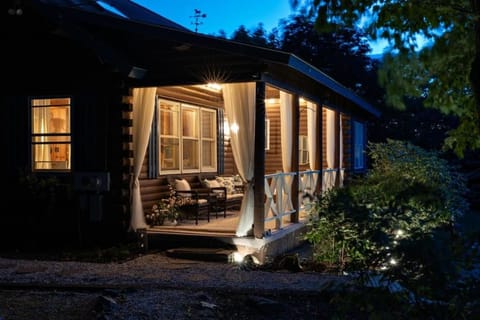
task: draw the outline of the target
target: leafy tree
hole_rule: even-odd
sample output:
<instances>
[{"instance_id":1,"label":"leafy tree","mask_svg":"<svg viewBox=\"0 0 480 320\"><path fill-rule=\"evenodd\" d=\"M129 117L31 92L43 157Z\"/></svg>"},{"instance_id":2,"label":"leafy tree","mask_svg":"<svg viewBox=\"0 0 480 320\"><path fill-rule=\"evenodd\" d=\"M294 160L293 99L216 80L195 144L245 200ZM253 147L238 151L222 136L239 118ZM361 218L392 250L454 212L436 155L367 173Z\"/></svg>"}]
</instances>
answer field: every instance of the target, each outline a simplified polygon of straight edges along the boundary
<instances>
[{"instance_id":1,"label":"leafy tree","mask_svg":"<svg viewBox=\"0 0 480 320\"><path fill-rule=\"evenodd\" d=\"M301 11L298 15L293 15L287 20L280 21L280 29L282 30L281 45L282 50L293 53L315 66L356 93L373 102L380 103L383 93L378 86L376 78L377 65L377 61L370 58L368 54L371 50L364 34L357 30L350 28L344 28L332 32L318 33L315 29L314 20Z\"/></svg>"},{"instance_id":2,"label":"leafy tree","mask_svg":"<svg viewBox=\"0 0 480 320\"><path fill-rule=\"evenodd\" d=\"M386 91L388 105L403 109L405 105L404 97L423 97L425 106L438 109L447 114L453 114L459 118L459 125L449 132L449 136L445 140L445 147L452 149L462 158L467 149L480 149L480 1L476 0L449 1L451 0L401 1L391 0L387 1L365 0L356 1L318 0L310 0L304 1L292 0L294 7L306 2L306 7L310 6L311 13L316 15L316 28L321 32L336 30L340 27L355 27L361 23L372 39L380 37L390 40L391 46L390 52L386 54L379 78ZM432 45L419 49L416 40L419 35L431 40Z\"/></svg>"},{"instance_id":3,"label":"leafy tree","mask_svg":"<svg viewBox=\"0 0 480 320\"><path fill-rule=\"evenodd\" d=\"M244 43L251 43L251 37L249 32L244 25L240 25L234 32L231 38L231 40L232 40Z\"/></svg>"},{"instance_id":4,"label":"leafy tree","mask_svg":"<svg viewBox=\"0 0 480 320\"><path fill-rule=\"evenodd\" d=\"M278 29L274 28L269 34L264 28L263 23L259 23L256 28L250 31L248 30L242 25L237 28L232 35L231 40L249 44L262 47L266 47L274 49L279 47L279 42Z\"/></svg>"}]
</instances>

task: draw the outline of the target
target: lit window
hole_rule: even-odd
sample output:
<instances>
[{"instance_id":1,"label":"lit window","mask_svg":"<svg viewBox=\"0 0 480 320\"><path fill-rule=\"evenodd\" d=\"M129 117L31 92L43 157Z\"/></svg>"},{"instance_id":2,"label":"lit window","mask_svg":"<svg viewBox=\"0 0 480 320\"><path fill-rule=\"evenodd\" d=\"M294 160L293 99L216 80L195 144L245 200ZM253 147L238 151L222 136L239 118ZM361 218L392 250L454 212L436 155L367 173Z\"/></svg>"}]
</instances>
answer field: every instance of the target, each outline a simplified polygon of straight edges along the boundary
<instances>
[{"instance_id":1,"label":"lit window","mask_svg":"<svg viewBox=\"0 0 480 320\"><path fill-rule=\"evenodd\" d=\"M162 173L170 173L177 172L181 173L198 172L212 172L217 170L217 163L216 159L217 153L216 147L217 139L217 119L215 110L164 100L159 101L160 110L159 114L160 150L160 169Z\"/></svg>"},{"instance_id":2,"label":"lit window","mask_svg":"<svg viewBox=\"0 0 480 320\"><path fill-rule=\"evenodd\" d=\"M365 156L364 152L365 144L365 131L364 124L353 120L353 132L354 156L353 154L354 169L356 170L365 169Z\"/></svg>"},{"instance_id":3,"label":"lit window","mask_svg":"<svg viewBox=\"0 0 480 320\"><path fill-rule=\"evenodd\" d=\"M300 135L299 138L299 164L301 165L305 165L309 163L309 159L308 142L308 137L304 135Z\"/></svg>"},{"instance_id":4,"label":"lit window","mask_svg":"<svg viewBox=\"0 0 480 320\"><path fill-rule=\"evenodd\" d=\"M69 171L71 168L71 141L70 116L71 98L56 98L50 99L31 99L32 152L32 169L37 171L42 170L54 170Z\"/></svg>"}]
</instances>

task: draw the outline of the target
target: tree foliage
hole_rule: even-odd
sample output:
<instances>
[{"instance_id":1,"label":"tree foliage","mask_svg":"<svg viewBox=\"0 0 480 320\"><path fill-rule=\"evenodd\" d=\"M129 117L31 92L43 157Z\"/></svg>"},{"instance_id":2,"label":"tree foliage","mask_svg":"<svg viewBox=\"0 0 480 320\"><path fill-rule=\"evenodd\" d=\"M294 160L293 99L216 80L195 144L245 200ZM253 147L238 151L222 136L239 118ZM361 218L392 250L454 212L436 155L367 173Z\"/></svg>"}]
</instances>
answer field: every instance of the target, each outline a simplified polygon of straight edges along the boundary
<instances>
[{"instance_id":1,"label":"tree foliage","mask_svg":"<svg viewBox=\"0 0 480 320\"><path fill-rule=\"evenodd\" d=\"M314 20L302 12L296 15L292 15L288 20L281 21L279 27L282 32L280 49L293 53L316 67L359 95L373 102L378 102L382 96L376 81L377 61L370 58L368 54L371 50L365 36L361 31L350 28L339 29L333 32L318 33L315 30Z\"/></svg>"},{"instance_id":2,"label":"tree foliage","mask_svg":"<svg viewBox=\"0 0 480 320\"><path fill-rule=\"evenodd\" d=\"M260 22L254 30L248 30L242 25L237 28L232 35L231 40L259 46L282 50L296 55L319 69L359 95L379 105L383 97L383 92L377 84L376 74L378 67L378 61L371 59L368 55L371 49L364 34L358 30L346 28L338 31L318 34L315 30L314 20L302 11L297 14L293 14L287 19L281 20L277 28L267 32Z\"/></svg>"},{"instance_id":3,"label":"tree foliage","mask_svg":"<svg viewBox=\"0 0 480 320\"><path fill-rule=\"evenodd\" d=\"M390 41L391 47L385 58L383 66L378 78L386 91L388 105L400 108L405 108L405 98L424 98L425 106L437 109L446 114L452 114L458 117L459 123L457 127L449 132L444 144L446 148L452 149L461 157L467 149L480 149L480 1L472 0L450 1L451 0L403 1L390 0L386 1L366 0L355 1L319 0L302 1L292 0L295 7L304 2L316 19L316 28L321 32L336 30L340 28L362 26L372 39L384 38ZM419 49L417 41L419 35L431 40L431 45Z\"/></svg>"},{"instance_id":4,"label":"tree foliage","mask_svg":"<svg viewBox=\"0 0 480 320\"><path fill-rule=\"evenodd\" d=\"M431 315L437 311L439 316L444 312L458 316L457 312L466 312L469 296L461 296L465 292L478 291L478 285L466 284L462 272L467 270L474 256L478 257L478 251L460 231L458 224L469 210L464 195L466 188L464 177L435 152L425 150L407 142L390 140L385 143L369 144L369 155L373 161L372 169L362 178L355 179L343 188L331 189L319 197L317 207L312 212L311 229L306 236L314 248L314 256L318 261L336 266L339 270L358 275L359 283L366 285L379 281L402 288L398 297L406 306L410 305L412 298L417 307L411 313L424 309ZM429 305L429 301L437 302Z\"/></svg>"}]
</instances>

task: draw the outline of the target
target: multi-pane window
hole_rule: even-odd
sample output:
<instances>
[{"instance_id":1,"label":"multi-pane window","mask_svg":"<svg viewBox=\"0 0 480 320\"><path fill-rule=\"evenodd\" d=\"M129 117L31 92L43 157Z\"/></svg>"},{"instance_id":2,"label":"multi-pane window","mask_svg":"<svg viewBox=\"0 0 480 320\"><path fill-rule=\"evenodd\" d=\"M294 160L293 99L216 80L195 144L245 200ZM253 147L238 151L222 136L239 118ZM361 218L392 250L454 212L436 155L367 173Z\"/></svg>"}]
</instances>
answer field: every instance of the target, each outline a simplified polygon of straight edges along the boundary
<instances>
[{"instance_id":1,"label":"multi-pane window","mask_svg":"<svg viewBox=\"0 0 480 320\"><path fill-rule=\"evenodd\" d=\"M216 171L217 166L216 161L216 155L217 123L215 110L164 100L159 100L159 106L160 110L159 114L160 150L160 169L161 173L165 173L180 172L180 173Z\"/></svg>"},{"instance_id":2,"label":"multi-pane window","mask_svg":"<svg viewBox=\"0 0 480 320\"><path fill-rule=\"evenodd\" d=\"M304 135L300 135L299 138L299 164L301 165L305 165L309 163L309 159L308 142L308 137Z\"/></svg>"},{"instance_id":3,"label":"multi-pane window","mask_svg":"<svg viewBox=\"0 0 480 320\"><path fill-rule=\"evenodd\" d=\"M353 120L353 143L354 151L353 158L354 169L356 170L365 169L365 156L364 152L365 144L365 131L364 124Z\"/></svg>"},{"instance_id":4,"label":"multi-pane window","mask_svg":"<svg viewBox=\"0 0 480 320\"><path fill-rule=\"evenodd\" d=\"M42 99L32 99L31 104L32 162L32 170L52 170L69 171L71 168L71 132L70 128L71 102L70 98L46 98Z\"/></svg>"}]
</instances>

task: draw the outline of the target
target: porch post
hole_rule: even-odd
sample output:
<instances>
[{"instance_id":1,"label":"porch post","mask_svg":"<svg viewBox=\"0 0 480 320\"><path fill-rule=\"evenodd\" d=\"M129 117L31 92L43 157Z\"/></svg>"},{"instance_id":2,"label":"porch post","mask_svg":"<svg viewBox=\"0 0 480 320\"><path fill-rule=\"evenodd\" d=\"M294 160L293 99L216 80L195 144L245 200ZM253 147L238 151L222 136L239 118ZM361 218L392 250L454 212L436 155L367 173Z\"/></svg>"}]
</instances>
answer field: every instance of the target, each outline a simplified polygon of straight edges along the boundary
<instances>
[{"instance_id":1,"label":"porch post","mask_svg":"<svg viewBox=\"0 0 480 320\"><path fill-rule=\"evenodd\" d=\"M341 174L340 169L341 164L340 163L340 151L341 153L340 146L340 113L339 111L335 111L335 117L334 122L335 134L334 132L335 138L335 150L334 163L334 167L337 172L335 182L335 187L339 187L340 185Z\"/></svg>"},{"instance_id":2,"label":"porch post","mask_svg":"<svg viewBox=\"0 0 480 320\"><path fill-rule=\"evenodd\" d=\"M264 182L265 170L265 116L266 112L265 105L265 82L261 81L262 82L256 82L256 102L255 125L255 145L254 164L255 162L254 171L254 219L253 232L255 238L263 238L265 227L265 186Z\"/></svg>"},{"instance_id":3,"label":"porch post","mask_svg":"<svg viewBox=\"0 0 480 320\"><path fill-rule=\"evenodd\" d=\"M322 190L323 168L323 129L324 125L323 120L323 103L319 103L315 105L317 109L316 116L316 120L317 124L316 128L317 144L317 150L316 148L318 154L316 158L316 162L313 167L321 171L320 175L314 190L317 194L321 194Z\"/></svg>"},{"instance_id":4,"label":"porch post","mask_svg":"<svg viewBox=\"0 0 480 320\"><path fill-rule=\"evenodd\" d=\"M292 101L292 114L293 118L292 125L292 150L291 169L295 174L292 181L291 190L291 195L293 208L295 211L291 216L291 222L295 223L299 221L299 199L298 195L299 189L299 149L299 137L300 115L300 111L299 98L298 94L293 94Z\"/></svg>"}]
</instances>

